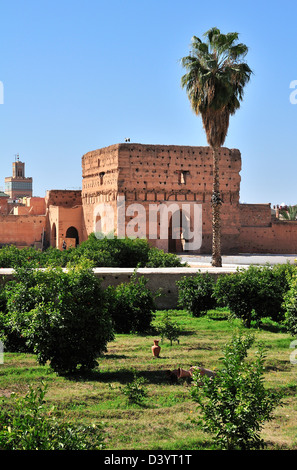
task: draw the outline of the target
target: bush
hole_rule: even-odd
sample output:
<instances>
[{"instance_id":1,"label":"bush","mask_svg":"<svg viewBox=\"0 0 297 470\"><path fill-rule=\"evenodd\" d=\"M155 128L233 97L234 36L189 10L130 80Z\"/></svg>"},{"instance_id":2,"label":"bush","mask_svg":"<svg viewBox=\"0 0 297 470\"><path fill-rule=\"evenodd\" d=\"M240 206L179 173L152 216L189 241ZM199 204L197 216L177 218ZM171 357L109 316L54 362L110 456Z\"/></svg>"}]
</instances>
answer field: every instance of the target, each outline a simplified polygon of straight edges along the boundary
<instances>
[{"instance_id":1,"label":"bush","mask_svg":"<svg viewBox=\"0 0 297 470\"><path fill-rule=\"evenodd\" d=\"M116 333L144 333L150 328L150 324L152 320L154 311L156 310L155 299L155 295L146 287L147 281L143 276L137 278L137 274L135 271L129 283L122 283L115 287L113 286L109 286L106 291L108 300L108 308L111 315Z\"/></svg>"},{"instance_id":2,"label":"bush","mask_svg":"<svg viewBox=\"0 0 297 470\"><path fill-rule=\"evenodd\" d=\"M172 316L173 311L168 310L170 311L165 311L159 318L152 321L152 325L160 335L163 342L163 338L167 338L170 342L172 346L172 341L176 341L179 342L179 337L181 333L181 329L179 327L176 322L173 321Z\"/></svg>"},{"instance_id":3,"label":"bush","mask_svg":"<svg viewBox=\"0 0 297 470\"><path fill-rule=\"evenodd\" d=\"M178 304L180 307L185 309L194 316L198 317L206 313L210 309L214 308L216 305L216 301L214 297L214 290L215 282L208 272L204 275L198 272L195 276L184 277L179 281L177 281L178 291Z\"/></svg>"},{"instance_id":4,"label":"bush","mask_svg":"<svg viewBox=\"0 0 297 470\"><path fill-rule=\"evenodd\" d=\"M140 266L157 267L165 267L182 266L177 256L150 246L147 240L138 238L134 239L126 238L122 239L117 237L109 238L104 236L97 238L93 232L87 240L83 242L75 248L72 247L66 250L60 250L56 248L50 247L43 251L38 251L31 247L20 249L12 245L0 248L0 268L15 268L25 266L43 267L56 266L66 267L69 263L76 264L85 259L92 261L96 267L136 267Z\"/></svg>"},{"instance_id":5,"label":"bush","mask_svg":"<svg viewBox=\"0 0 297 470\"><path fill-rule=\"evenodd\" d=\"M12 289L7 290L7 303L9 323L12 332L25 338L27 346L36 353L40 364L44 364L49 360L51 368L60 373L74 372L79 366L89 369L96 365L96 358L105 351L107 342L113 339L113 333L111 319L105 307L105 298L99 282L95 277L89 264L70 268L65 272L60 268L48 268L44 271L24 269L18 270L18 280Z\"/></svg>"},{"instance_id":6,"label":"bush","mask_svg":"<svg viewBox=\"0 0 297 470\"><path fill-rule=\"evenodd\" d=\"M233 336L231 342L225 346L222 368L216 372L215 378L210 378L205 375L201 376L199 372L194 373L194 385L191 392L194 400L198 402L203 419L200 423L205 431L213 434L214 442L223 449L232 450L247 450L264 448L265 444L259 435L264 423L272 419L272 413L275 407L281 404L281 394L271 392L265 388L263 381L264 365L265 356L263 348L260 344L254 360L247 361L248 352L255 339L249 335L245 337L239 334Z\"/></svg>"},{"instance_id":7,"label":"bush","mask_svg":"<svg viewBox=\"0 0 297 470\"><path fill-rule=\"evenodd\" d=\"M285 324L288 331L292 336L297 336L297 274L294 274L291 278L288 291L284 297L284 301L283 306L285 310Z\"/></svg>"},{"instance_id":8,"label":"bush","mask_svg":"<svg viewBox=\"0 0 297 470\"><path fill-rule=\"evenodd\" d=\"M240 269L235 273L219 277L214 290L214 294L219 304L228 307L233 314L242 319L246 327L250 328L252 320L258 321L265 317L269 317L274 321L280 321L284 319L283 299L285 294L289 287L289 280L295 267L287 265L278 265L274 267L267 266L263 267L251 266L247 269Z\"/></svg>"},{"instance_id":9,"label":"bush","mask_svg":"<svg viewBox=\"0 0 297 470\"><path fill-rule=\"evenodd\" d=\"M166 253L162 250L154 247L151 247L148 253L148 259L146 263L146 267L178 267L185 266L185 264L181 262L177 255L176 255L172 253Z\"/></svg>"},{"instance_id":10,"label":"bush","mask_svg":"<svg viewBox=\"0 0 297 470\"><path fill-rule=\"evenodd\" d=\"M136 267L137 265L144 266L148 258L149 246L147 240L143 239L131 239L127 238L123 239L115 237L111 238L104 237L98 238L93 234L91 234L88 239L76 248L76 252L77 256L83 256L93 261L95 266L124 267Z\"/></svg>"},{"instance_id":11,"label":"bush","mask_svg":"<svg viewBox=\"0 0 297 470\"><path fill-rule=\"evenodd\" d=\"M45 406L44 397L47 391L47 386L43 384L35 391L31 386L25 397L21 398L16 395L12 395L12 406L3 399L0 414L0 450L99 450L104 449L102 428L97 426L79 426L69 423L65 423L57 420L51 408L49 413Z\"/></svg>"},{"instance_id":12,"label":"bush","mask_svg":"<svg viewBox=\"0 0 297 470\"><path fill-rule=\"evenodd\" d=\"M124 395L126 396L129 403L139 405L143 405L146 398L147 398L148 394L146 387L145 389L146 380L142 377L138 377L135 372L134 374L134 378L132 382L128 383L124 386L122 390Z\"/></svg>"},{"instance_id":13,"label":"bush","mask_svg":"<svg viewBox=\"0 0 297 470\"><path fill-rule=\"evenodd\" d=\"M23 265L31 265L38 266L39 256L39 252L31 247L20 249L13 245L5 246L0 249L0 268L15 268L19 267Z\"/></svg>"},{"instance_id":14,"label":"bush","mask_svg":"<svg viewBox=\"0 0 297 470\"><path fill-rule=\"evenodd\" d=\"M13 352L33 352L26 343L26 340L19 331L13 328L10 315L7 309L7 293L8 287L4 288L1 288L0 293L0 340L5 346L6 350ZM9 286L9 289L13 289L16 284L13 280L6 286Z\"/></svg>"}]
</instances>

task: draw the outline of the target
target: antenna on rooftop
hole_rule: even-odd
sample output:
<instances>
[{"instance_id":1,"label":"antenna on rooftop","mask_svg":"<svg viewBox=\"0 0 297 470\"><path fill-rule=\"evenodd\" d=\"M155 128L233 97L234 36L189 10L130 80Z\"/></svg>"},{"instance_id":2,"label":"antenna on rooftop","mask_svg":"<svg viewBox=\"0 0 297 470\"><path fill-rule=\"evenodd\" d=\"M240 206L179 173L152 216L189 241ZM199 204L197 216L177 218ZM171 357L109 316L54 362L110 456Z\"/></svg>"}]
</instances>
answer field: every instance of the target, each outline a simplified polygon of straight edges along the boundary
<instances>
[{"instance_id":1,"label":"antenna on rooftop","mask_svg":"<svg viewBox=\"0 0 297 470\"><path fill-rule=\"evenodd\" d=\"M19 154L15 154L15 160L18 161L19 161Z\"/></svg>"}]
</instances>

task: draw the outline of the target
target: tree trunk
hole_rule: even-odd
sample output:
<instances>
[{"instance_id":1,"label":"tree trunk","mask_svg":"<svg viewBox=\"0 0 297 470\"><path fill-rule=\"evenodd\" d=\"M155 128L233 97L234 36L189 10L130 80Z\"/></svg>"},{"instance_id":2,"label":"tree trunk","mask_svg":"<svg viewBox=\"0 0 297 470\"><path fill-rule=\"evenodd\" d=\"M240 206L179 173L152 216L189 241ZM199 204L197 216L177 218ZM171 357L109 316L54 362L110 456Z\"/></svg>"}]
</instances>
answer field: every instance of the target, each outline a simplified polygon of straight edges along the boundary
<instances>
[{"instance_id":1,"label":"tree trunk","mask_svg":"<svg viewBox=\"0 0 297 470\"><path fill-rule=\"evenodd\" d=\"M222 201L220 196L219 179L218 156L218 147L212 147L213 155L213 182L212 205L212 266L218 267L222 267L221 250L221 229L220 210Z\"/></svg>"}]
</instances>

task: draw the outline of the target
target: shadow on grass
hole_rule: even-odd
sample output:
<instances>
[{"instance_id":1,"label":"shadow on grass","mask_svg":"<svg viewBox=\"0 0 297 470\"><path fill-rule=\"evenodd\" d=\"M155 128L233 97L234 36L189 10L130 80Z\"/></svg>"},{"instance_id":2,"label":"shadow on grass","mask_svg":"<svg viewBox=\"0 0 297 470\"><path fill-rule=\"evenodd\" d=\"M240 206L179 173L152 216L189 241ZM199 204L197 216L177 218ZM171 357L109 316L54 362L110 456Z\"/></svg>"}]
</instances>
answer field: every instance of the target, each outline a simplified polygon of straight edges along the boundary
<instances>
[{"instance_id":1,"label":"shadow on grass","mask_svg":"<svg viewBox=\"0 0 297 470\"><path fill-rule=\"evenodd\" d=\"M139 372L135 373L132 369L121 369L113 371L100 371L100 366L99 369L95 369L90 371L79 371L75 373L65 376L66 379L70 381L79 381L83 382L90 381L95 381L107 383L115 383L126 384L132 382L136 376L145 378L147 384L166 384L170 383L167 373L166 374L167 369L161 370L146 370Z\"/></svg>"},{"instance_id":2,"label":"shadow on grass","mask_svg":"<svg viewBox=\"0 0 297 470\"><path fill-rule=\"evenodd\" d=\"M104 354L104 359L127 359L128 356L126 355L110 354Z\"/></svg>"}]
</instances>

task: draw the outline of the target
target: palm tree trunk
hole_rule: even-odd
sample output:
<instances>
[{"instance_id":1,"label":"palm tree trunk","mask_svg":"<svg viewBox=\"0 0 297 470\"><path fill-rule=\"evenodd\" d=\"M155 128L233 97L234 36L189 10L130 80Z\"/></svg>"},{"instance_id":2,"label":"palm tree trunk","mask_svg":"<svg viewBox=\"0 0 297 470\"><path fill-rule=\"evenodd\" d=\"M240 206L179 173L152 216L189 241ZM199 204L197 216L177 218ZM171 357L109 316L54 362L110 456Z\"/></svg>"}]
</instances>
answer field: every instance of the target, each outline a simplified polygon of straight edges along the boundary
<instances>
[{"instance_id":1,"label":"palm tree trunk","mask_svg":"<svg viewBox=\"0 0 297 470\"><path fill-rule=\"evenodd\" d=\"M219 179L218 156L218 147L212 147L213 155L213 182L212 205L212 266L218 267L222 267L221 250L221 227L220 210L222 201L220 196Z\"/></svg>"}]
</instances>

